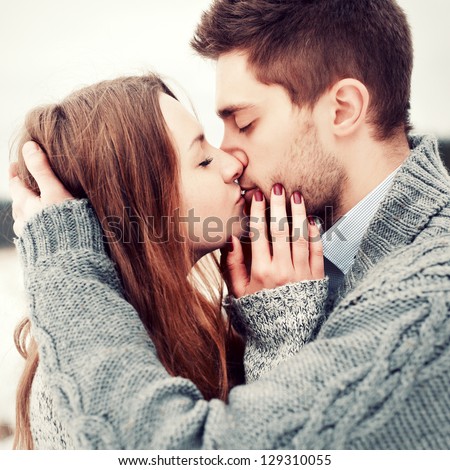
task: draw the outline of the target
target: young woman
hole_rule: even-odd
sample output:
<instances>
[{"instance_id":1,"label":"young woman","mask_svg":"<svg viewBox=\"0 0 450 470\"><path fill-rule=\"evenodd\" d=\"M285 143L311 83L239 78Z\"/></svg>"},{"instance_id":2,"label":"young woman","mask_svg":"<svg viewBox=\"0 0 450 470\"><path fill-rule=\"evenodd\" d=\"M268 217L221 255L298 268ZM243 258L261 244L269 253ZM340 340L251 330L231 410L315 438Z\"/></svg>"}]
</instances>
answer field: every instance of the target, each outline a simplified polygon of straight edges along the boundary
<instances>
[{"instance_id":1,"label":"young woman","mask_svg":"<svg viewBox=\"0 0 450 470\"><path fill-rule=\"evenodd\" d=\"M311 280L309 294L315 298L308 304L306 325L291 353L310 336L319 317L326 289L319 243L302 243L318 234L316 226L306 224L305 208L298 192L292 196L293 227L299 235L291 247L290 240L274 244L272 253L263 227L252 220L254 259L267 260L264 277L254 266L249 277L244 267L242 248L237 240L244 230L244 199L237 181L243 170L242 163L232 156L212 147L206 140L198 122L179 102L157 75L150 75L106 81L78 91L60 103L35 109L27 117L21 143L31 140L37 143L49 158L50 166L67 190L69 201L57 209L85 215L84 222L78 220L66 229L90 240L95 238L96 224L100 223L102 234L101 247L113 262L119 278L112 285L137 312L163 366L170 375L191 379L206 400L214 398L226 400L231 387L242 382L242 340L222 312L222 287L212 270L202 269L196 262L205 255L228 245L228 275L231 291L246 302L233 300L225 305L237 328L247 337L246 366L247 377L255 377L282 359L273 348L265 358L249 330L248 312L252 313L252 293L290 282ZM16 448L68 448L77 446L70 431L70 424L58 415L58 400L52 392L54 379L40 373L39 341L28 341L31 320L27 318L18 326L15 343L28 361L18 389L17 410ZM63 311L75 321L78 314L97 307L91 305L89 289L96 289L87 282L89 266L74 274L69 265L83 257L87 251L63 242L56 253L65 265L53 287L54 293L63 303L54 302L52 308ZM26 162L20 155L16 173L29 189L39 193L37 172L33 177L27 169ZM273 214L286 217L284 190L278 184L273 193ZM256 192L251 215L262 221L266 204L262 192ZM41 244L44 233L29 232L32 225L27 224L22 247ZM48 217L43 230L59 238ZM132 367L133 360L123 357L118 369ZM100 384L111 379L109 370L96 378ZM280 270L276 263L286 263L286 252L289 256L289 269ZM88 266L102 265L100 257L90 259ZM76 299L64 293L75 288L78 292ZM273 237L281 232L274 226ZM43 262L41 270L51 269Z\"/></svg>"}]
</instances>

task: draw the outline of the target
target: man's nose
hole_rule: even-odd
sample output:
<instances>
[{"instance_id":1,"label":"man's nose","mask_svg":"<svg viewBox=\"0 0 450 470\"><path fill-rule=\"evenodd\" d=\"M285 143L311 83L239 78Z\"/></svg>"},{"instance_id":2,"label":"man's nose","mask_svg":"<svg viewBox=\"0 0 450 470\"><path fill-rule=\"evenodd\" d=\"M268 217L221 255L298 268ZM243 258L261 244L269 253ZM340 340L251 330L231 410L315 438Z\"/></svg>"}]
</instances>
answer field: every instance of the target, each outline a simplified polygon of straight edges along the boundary
<instances>
[{"instance_id":1,"label":"man's nose","mask_svg":"<svg viewBox=\"0 0 450 470\"><path fill-rule=\"evenodd\" d=\"M240 178L242 174L244 169L242 164L240 160L233 155L223 152L223 176L225 182L230 183Z\"/></svg>"},{"instance_id":2,"label":"man's nose","mask_svg":"<svg viewBox=\"0 0 450 470\"><path fill-rule=\"evenodd\" d=\"M226 135L224 135L220 149L225 152L232 155L239 160L244 170L248 165L248 158L246 152L241 148Z\"/></svg>"}]
</instances>

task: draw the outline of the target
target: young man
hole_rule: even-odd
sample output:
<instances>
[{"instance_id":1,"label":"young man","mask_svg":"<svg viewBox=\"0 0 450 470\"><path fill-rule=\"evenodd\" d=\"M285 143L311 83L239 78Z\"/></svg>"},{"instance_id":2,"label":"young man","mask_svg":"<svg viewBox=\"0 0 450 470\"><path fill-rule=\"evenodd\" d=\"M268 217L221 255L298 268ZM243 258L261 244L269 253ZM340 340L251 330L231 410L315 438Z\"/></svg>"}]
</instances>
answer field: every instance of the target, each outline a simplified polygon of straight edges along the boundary
<instances>
[{"instance_id":1,"label":"young man","mask_svg":"<svg viewBox=\"0 0 450 470\"><path fill-rule=\"evenodd\" d=\"M225 123L224 148L242 159L247 168L241 180L250 199L253 187L260 187L267 196L273 183L283 183L288 194L300 189L310 212L322 217L328 230L338 227L326 240L325 252L334 289L325 321L315 340L304 346L299 353L253 383L233 389L227 403L203 400L192 382L168 376L161 366L133 308L115 291L111 265L101 247L101 233L90 215L67 203L50 207L30 221L19 244L27 270L27 285L32 295L32 318L44 373L60 377L53 387L60 413L78 448L447 448L450 444L450 369L450 179L439 158L435 140L425 137L407 137L412 50L408 25L403 13L393 0L325 0L319 1L217 0L203 17L192 44L200 53L217 61L217 107ZM18 227L33 213L68 196L46 166L45 157L39 152L25 157L41 186L41 200L29 198L15 204ZM61 301L54 283L64 276L65 299L84 296L82 287L90 286L82 313L62 311L71 303ZM118 370L124 356L134 358L132 368L121 369L120 382L100 379L105 371ZM275 321L268 321L267 334L279 335ZM95 334L107 324L115 325L110 335ZM76 316L73 332L66 318ZM88 225L89 231L67 229ZM76 260L67 247L81 254ZM97 267L88 260L101 257ZM85 277L71 276L72 269Z\"/></svg>"},{"instance_id":2,"label":"young man","mask_svg":"<svg viewBox=\"0 0 450 470\"><path fill-rule=\"evenodd\" d=\"M209 12L205 13L191 44L200 55L217 61L217 112L225 122L223 149L242 159L246 169L239 182L252 195L252 188L260 187L267 197L274 183L282 181L288 194L301 190L309 213L319 217L328 231L323 238L327 271L333 292L341 285L355 258L362 238L397 170L410 153L408 142L410 85L413 57L411 34L403 12L394 2L379 1L317 2L259 0L238 2L220 1L214 3Z\"/></svg>"}]
</instances>

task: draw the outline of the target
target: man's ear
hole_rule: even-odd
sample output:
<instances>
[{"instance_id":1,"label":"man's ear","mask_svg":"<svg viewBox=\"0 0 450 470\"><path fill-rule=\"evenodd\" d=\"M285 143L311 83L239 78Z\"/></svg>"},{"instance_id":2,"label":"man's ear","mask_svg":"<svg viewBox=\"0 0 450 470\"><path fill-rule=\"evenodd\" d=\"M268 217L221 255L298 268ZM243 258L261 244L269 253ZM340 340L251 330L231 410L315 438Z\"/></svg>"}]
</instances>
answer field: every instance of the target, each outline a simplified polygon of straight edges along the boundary
<instances>
[{"instance_id":1,"label":"man's ear","mask_svg":"<svg viewBox=\"0 0 450 470\"><path fill-rule=\"evenodd\" d=\"M343 137L350 135L360 128L361 125L366 122L367 112L369 104L369 93L365 85L356 79L343 79L336 83L330 90L329 95L332 105L332 116L333 120L332 124L333 132L336 136Z\"/></svg>"}]
</instances>

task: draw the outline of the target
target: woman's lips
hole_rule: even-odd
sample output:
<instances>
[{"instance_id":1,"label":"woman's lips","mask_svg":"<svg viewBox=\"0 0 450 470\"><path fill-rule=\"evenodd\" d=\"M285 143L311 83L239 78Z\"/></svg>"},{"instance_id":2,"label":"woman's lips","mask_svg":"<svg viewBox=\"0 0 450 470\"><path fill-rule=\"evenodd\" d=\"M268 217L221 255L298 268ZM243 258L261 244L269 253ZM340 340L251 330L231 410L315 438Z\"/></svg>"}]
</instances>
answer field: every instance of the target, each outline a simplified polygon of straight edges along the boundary
<instances>
[{"instance_id":1,"label":"woman's lips","mask_svg":"<svg viewBox=\"0 0 450 470\"><path fill-rule=\"evenodd\" d=\"M246 202L245 203L244 212L245 215L249 215L250 213L251 204L254 192L255 192L257 188L255 187L253 188L248 188L250 189L242 188L241 187L242 192L240 193L242 194L241 199Z\"/></svg>"}]
</instances>

